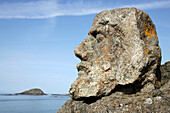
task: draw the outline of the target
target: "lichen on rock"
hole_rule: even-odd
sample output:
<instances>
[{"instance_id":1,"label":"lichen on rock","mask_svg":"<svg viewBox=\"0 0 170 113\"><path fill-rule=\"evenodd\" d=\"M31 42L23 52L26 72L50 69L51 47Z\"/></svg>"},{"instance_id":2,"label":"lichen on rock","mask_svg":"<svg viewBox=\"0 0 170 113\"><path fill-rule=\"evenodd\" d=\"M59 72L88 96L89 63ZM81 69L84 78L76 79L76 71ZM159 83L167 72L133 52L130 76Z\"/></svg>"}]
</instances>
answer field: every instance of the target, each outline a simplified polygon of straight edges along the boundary
<instances>
[{"instance_id":1,"label":"lichen on rock","mask_svg":"<svg viewBox=\"0 0 170 113\"><path fill-rule=\"evenodd\" d=\"M169 106L170 98L170 79L170 62L164 63L166 64L160 66L161 58L161 52L155 26L150 18L147 14L140 10L135 8L123 8L121 9L116 9L108 11L102 11L101 13L97 14L93 22L92 27L89 32L89 36L75 49L75 54L81 61L81 63L77 65L78 73L78 77L75 82L71 86L70 91L70 95L72 99L67 101L59 110L57 113L61 113L65 112L70 113L109 113L140 112L157 112L166 113L170 112Z\"/></svg>"},{"instance_id":2,"label":"lichen on rock","mask_svg":"<svg viewBox=\"0 0 170 113\"><path fill-rule=\"evenodd\" d=\"M72 85L70 91L71 97L74 99L82 99L88 97L101 97L107 95L119 85L123 85L134 84L134 89L132 92L140 91L138 90L141 89L141 91L149 92L148 87L154 89L157 81L159 81L159 77L156 76L157 72L157 68L159 67L161 59L161 53L157 36L155 26L149 16L145 13L138 9L134 8L125 8L121 9L117 9L109 11L102 11L101 13L97 14L93 22L92 27L89 32L89 36L75 49L75 54L81 61L81 63L77 65L78 73L79 77L77 79ZM143 91L142 88L146 88Z\"/></svg>"},{"instance_id":3,"label":"lichen on rock","mask_svg":"<svg viewBox=\"0 0 170 113\"><path fill-rule=\"evenodd\" d=\"M162 64L160 68L161 72L161 85L163 85L167 83L168 83L168 82L170 78L170 61L166 62L163 66Z\"/></svg>"},{"instance_id":4,"label":"lichen on rock","mask_svg":"<svg viewBox=\"0 0 170 113\"><path fill-rule=\"evenodd\" d=\"M86 100L76 101L78 100L69 100L61 107L57 113L103 113L120 113L125 112L129 113L134 112L134 113L138 112L140 113L144 113L148 112L148 113L152 112L157 113L169 113L170 111L170 105L169 107L170 99L170 82L169 77L170 73L169 68L170 70L170 62L168 62L163 65L161 65L161 75L165 77L162 78L161 84L163 85L158 89L154 90L151 92L146 93L138 92L135 94L125 94L121 92L119 92L123 90L120 88L120 91L118 91L114 92L108 96L105 96L95 101L94 101L90 98L86 98Z\"/></svg>"}]
</instances>

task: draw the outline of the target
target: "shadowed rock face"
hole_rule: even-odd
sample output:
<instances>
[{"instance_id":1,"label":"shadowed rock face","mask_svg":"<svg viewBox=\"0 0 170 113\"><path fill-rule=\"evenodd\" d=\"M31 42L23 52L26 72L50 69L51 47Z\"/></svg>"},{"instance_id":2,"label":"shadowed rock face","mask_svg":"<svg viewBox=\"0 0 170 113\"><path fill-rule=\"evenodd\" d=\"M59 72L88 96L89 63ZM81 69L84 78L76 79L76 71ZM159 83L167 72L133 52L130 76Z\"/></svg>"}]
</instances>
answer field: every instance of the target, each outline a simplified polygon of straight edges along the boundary
<instances>
[{"instance_id":1,"label":"shadowed rock face","mask_svg":"<svg viewBox=\"0 0 170 113\"><path fill-rule=\"evenodd\" d=\"M170 107L169 103L170 103L170 80L168 83L163 86L158 90L148 93L143 93L128 95L123 94L119 92L113 93L113 94L109 96L103 97L95 102L90 104L83 102L84 101L69 100L61 107L57 113L151 113L149 112L156 113L169 113L170 111L169 107Z\"/></svg>"},{"instance_id":2,"label":"shadowed rock face","mask_svg":"<svg viewBox=\"0 0 170 113\"><path fill-rule=\"evenodd\" d=\"M103 97L100 99L93 102L89 99L86 100L86 103L85 101L69 100L61 107L57 113L82 113L120 113L125 112L130 113L132 112L137 113L135 112L144 113L148 112L161 113L169 113L170 111L170 104L169 106L170 100L170 79L169 81L170 75L170 61L161 66L161 81L162 87L161 85L160 89L153 90L153 91L148 93L144 93L140 92L135 94L124 94L121 92L117 91L108 96Z\"/></svg>"},{"instance_id":3,"label":"shadowed rock face","mask_svg":"<svg viewBox=\"0 0 170 113\"><path fill-rule=\"evenodd\" d=\"M145 13L138 9L134 8L125 8L121 9L117 9L109 11L104 11L98 14L95 18L93 22L92 27L89 32L89 36L75 49L75 54L81 61L81 63L77 65L78 73L79 77L77 79L72 85L70 89L70 94L73 99L84 99L90 97L101 97L107 95L113 91L117 86L121 85L123 86L128 85L133 86L131 93L138 91L140 89L141 92L148 92L155 88L155 84L159 84L156 82L160 79L157 68L159 68L160 63L161 59L161 52L160 48L158 44L158 38L156 32L155 26L149 16Z\"/></svg>"}]
</instances>

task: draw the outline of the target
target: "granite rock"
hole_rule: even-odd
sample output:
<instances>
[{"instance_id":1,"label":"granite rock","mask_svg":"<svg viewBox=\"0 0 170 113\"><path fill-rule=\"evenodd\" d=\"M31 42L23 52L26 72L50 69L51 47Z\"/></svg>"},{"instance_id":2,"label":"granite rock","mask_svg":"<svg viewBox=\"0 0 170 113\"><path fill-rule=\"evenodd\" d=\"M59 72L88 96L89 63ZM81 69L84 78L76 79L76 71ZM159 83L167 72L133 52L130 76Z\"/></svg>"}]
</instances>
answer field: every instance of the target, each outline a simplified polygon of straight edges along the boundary
<instances>
[{"instance_id":1,"label":"granite rock","mask_svg":"<svg viewBox=\"0 0 170 113\"><path fill-rule=\"evenodd\" d=\"M140 10L135 8L123 8L121 9L116 9L108 11L103 11L96 15L91 28L89 32L89 36L75 49L75 54L81 61L81 63L77 65L78 73L78 77L75 82L71 85L70 92L72 99L77 100L86 100L86 98L100 98L108 95L116 89L121 88L122 91L130 93L143 92L150 92L156 88L160 86L160 73L159 69L161 60L161 52L155 26L151 19L147 14Z\"/></svg>"}]
</instances>

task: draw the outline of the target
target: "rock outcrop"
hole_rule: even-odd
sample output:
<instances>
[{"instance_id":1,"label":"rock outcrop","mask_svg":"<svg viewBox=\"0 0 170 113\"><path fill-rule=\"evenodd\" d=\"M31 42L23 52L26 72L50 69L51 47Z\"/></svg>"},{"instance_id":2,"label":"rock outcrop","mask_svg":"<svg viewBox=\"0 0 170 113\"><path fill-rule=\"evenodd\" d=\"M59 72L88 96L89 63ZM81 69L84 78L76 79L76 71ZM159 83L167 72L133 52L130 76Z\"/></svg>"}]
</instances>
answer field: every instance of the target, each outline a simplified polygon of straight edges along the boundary
<instances>
[{"instance_id":1,"label":"rock outcrop","mask_svg":"<svg viewBox=\"0 0 170 113\"><path fill-rule=\"evenodd\" d=\"M139 92L135 94L124 94L123 92L119 91L114 92L110 95L101 98L101 99L94 101L90 99L88 99L85 101L69 100L61 107L57 113L102 113L123 113L125 112L130 113L134 112L135 113L137 112L142 113L147 113L145 112L151 113L149 112L156 113L169 113L170 111L170 104L169 106L170 100L170 82L169 77L166 80L168 82L162 81L161 84L165 84L161 86L161 88L151 91L153 92L145 93ZM168 62L161 66L161 70L165 70L170 69L170 62ZM161 75L168 75L168 77L170 73L169 71L161 71Z\"/></svg>"},{"instance_id":2,"label":"rock outcrop","mask_svg":"<svg viewBox=\"0 0 170 113\"><path fill-rule=\"evenodd\" d=\"M132 93L142 90L142 92L146 92L150 91L155 88L155 85L160 78L156 76L158 72L157 69L159 67L161 59L161 52L160 48L158 44L158 38L156 32L155 26L149 16L145 13L138 9L134 8L124 8L122 9L117 9L109 11L104 11L98 14L95 18L93 22L92 27L89 32L89 36L75 49L75 55L81 59L81 63L77 65L78 73L79 77L77 79L72 85L70 91L71 97L74 99L81 99L89 97L101 97L109 94L117 86L131 85L134 87L128 90Z\"/></svg>"},{"instance_id":3,"label":"rock outcrop","mask_svg":"<svg viewBox=\"0 0 170 113\"><path fill-rule=\"evenodd\" d=\"M75 54L81 61L81 63L77 65L78 73L78 77L74 83L72 84L69 92L72 99L67 101L59 110L57 113L63 113L61 112L72 113L101 113L124 112L151 112L149 111L158 112L170 112L169 105L169 89L170 91L169 85L170 81L165 78L169 78L169 63L166 64L160 67L161 57L161 52L155 26L149 16L145 13L138 9L134 8L123 8L108 11L104 11L96 15L91 28L89 32L89 36L75 49ZM163 77L160 77L162 73Z\"/></svg>"},{"instance_id":4,"label":"rock outcrop","mask_svg":"<svg viewBox=\"0 0 170 113\"><path fill-rule=\"evenodd\" d=\"M17 93L14 95L47 95L40 89L34 88L36 89L31 89L27 91L25 91L21 93Z\"/></svg>"}]
</instances>

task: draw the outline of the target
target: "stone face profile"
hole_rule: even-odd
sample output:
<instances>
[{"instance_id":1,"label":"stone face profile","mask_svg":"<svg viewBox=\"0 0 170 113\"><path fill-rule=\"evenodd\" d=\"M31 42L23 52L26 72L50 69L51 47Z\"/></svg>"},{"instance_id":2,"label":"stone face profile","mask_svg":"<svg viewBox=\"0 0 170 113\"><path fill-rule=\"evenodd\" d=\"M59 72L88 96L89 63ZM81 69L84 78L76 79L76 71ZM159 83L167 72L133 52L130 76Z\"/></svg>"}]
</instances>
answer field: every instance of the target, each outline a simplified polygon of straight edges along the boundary
<instances>
[{"instance_id":1,"label":"stone face profile","mask_svg":"<svg viewBox=\"0 0 170 113\"><path fill-rule=\"evenodd\" d=\"M78 73L78 77L75 82L71 85L70 92L72 99L78 99L82 100L91 97L102 97L108 95L113 91L119 88L115 87L130 86L127 93L145 92L149 92L159 86L160 74L159 68L161 60L161 52L155 26L154 24L148 15L140 10L135 8L124 8L107 11L103 11L96 15L91 28L89 32L89 36L75 49L75 55L82 61L77 65Z\"/></svg>"},{"instance_id":2,"label":"stone face profile","mask_svg":"<svg viewBox=\"0 0 170 113\"><path fill-rule=\"evenodd\" d=\"M59 113L123 113L139 112L141 113L145 112L166 113L170 112L169 106L170 100L170 62L164 63L166 64L160 66L161 58L161 52L158 39L156 32L155 26L149 16L145 13L138 9L134 8L125 8L121 9L117 9L109 11L104 11L96 15L91 28L89 32L89 36L75 49L75 54L81 61L81 63L77 65L78 73L78 77L75 82L71 85L70 92L70 96L73 98L69 100L56 112Z\"/></svg>"}]
</instances>

